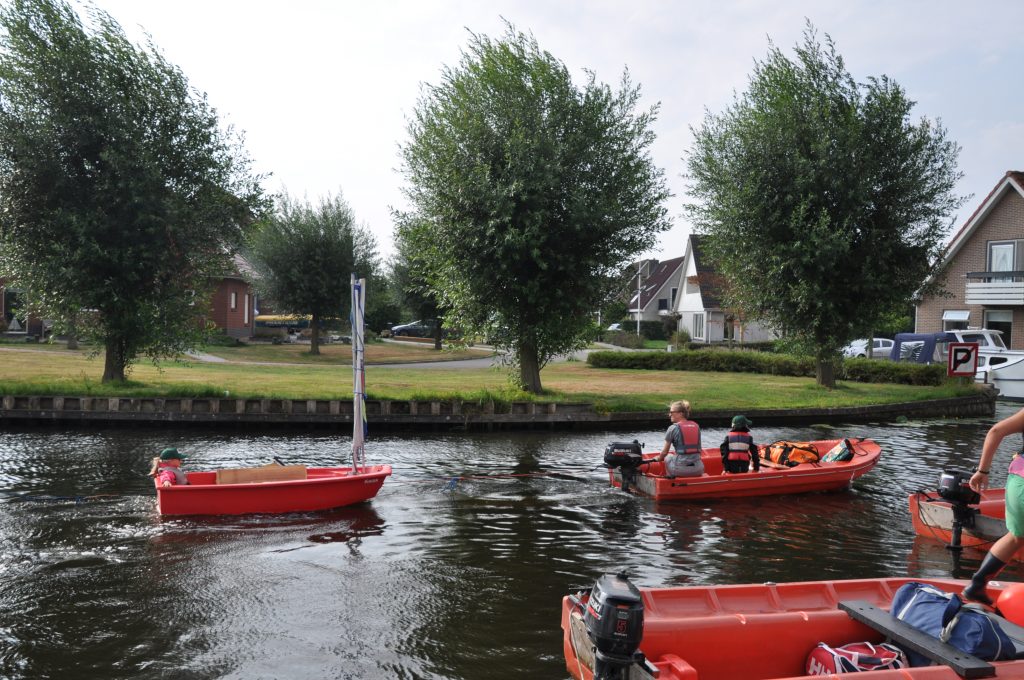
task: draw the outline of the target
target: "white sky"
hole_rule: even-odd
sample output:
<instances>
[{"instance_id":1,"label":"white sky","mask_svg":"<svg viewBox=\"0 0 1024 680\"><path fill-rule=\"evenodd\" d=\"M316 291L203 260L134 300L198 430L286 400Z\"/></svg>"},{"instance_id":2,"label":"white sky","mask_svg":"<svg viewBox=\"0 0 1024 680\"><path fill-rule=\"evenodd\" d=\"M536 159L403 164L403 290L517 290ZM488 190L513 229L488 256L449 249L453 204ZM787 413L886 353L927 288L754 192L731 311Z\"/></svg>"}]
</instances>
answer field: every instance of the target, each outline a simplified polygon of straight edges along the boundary
<instances>
[{"instance_id":1,"label":"white sky","mask_svg":"<svg viewBox=\"0 0 1024 680\"><path fill-rule=\"evenodd\" d=\"M961 194L974 194L955 220L957 229L1008 170L1024 170L1024 37L1024 1L1000 0L972 3L961 0L820 0L614 1L504 0L483 1L348 0L95 0L96 5L111 14L134 38L141 39L141 27L217 109L222 120L245 132L246 146L259 171L273 173L265 188L315 198L339 191L376 236L382 256L393 254L390 207L404 208L398 147L407 141L406 121L416 105L421 83L437 83L443 65L456 65L471 31L497 37L504 33L502 17L528 33L583 80L583 69L595 70L598 80L617 86L624 67L643 88L646 105L662 102L653 154L674 195L667 207L675 225L649 255L664 259L682 255L689 227L681 213L685 201L684 158L692 140L689 127L701 124L705 109L719 112L747 87L754 60L766 57L770 39L790 56L808 19L833 38L855 80L886 74L896 80L916 103L913 118L940 119L960 146Z\"/></svg>"}]
</instances>

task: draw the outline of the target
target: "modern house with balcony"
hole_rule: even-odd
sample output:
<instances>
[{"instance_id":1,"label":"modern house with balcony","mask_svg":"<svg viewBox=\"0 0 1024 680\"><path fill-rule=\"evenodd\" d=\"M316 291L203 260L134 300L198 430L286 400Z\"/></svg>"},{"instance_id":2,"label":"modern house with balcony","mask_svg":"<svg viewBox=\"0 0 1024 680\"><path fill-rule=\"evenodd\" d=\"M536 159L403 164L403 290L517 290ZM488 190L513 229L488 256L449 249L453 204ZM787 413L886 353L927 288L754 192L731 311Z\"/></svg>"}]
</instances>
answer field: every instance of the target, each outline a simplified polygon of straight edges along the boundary
<instances>
[{"instance_id":1,"label":"modern house with balcony","mask_svg":"<svg viewBox=\"0 0 1024 680\"><path fill-rule=\"evenodd\" d=\"M915 330L924 333L975 327L1000 330L1005 344L1012 349L1024 349L1024 171L1008 171L949 243L945 257L941 283L947 294L923 297L916 308Z\"/></svg>"}]
</instances>

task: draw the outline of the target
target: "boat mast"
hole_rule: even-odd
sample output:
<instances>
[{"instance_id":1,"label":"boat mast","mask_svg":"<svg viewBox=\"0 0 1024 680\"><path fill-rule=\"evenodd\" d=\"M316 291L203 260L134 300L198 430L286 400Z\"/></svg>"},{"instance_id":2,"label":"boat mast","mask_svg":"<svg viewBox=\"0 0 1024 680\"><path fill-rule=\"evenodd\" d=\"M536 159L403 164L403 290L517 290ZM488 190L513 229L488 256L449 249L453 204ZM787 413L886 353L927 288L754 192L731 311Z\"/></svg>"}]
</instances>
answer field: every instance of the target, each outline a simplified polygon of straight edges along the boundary
<instances>
[{"instance_id":1,"label":"boat mast","mask_svg":"<svg viewBox=\"0 0 1024 680\"><path fill-rule=\"evenodd\" d=\"M353 435L352 444L353 474L358 474L365 465L365 453L364 444L367 431L367 424L365 410L365 348L364 343L365 279L357 279L355 274L351 274L352 299L350 320L352 328L353 401Z\"/></svg>"}]
</instances>

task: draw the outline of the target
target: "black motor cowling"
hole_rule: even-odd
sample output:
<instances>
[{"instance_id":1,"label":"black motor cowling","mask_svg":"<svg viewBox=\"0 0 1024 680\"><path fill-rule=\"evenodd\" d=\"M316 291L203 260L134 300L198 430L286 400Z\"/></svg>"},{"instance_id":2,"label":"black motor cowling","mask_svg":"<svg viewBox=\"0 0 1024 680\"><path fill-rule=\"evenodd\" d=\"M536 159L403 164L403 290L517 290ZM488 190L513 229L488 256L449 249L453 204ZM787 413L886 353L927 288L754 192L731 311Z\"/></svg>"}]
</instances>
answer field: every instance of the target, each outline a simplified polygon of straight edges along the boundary
<instances>
[{"instance_id":1,"label":"black motor cowling","mask_svg":"<svg viewBox=\"0 0 1024 680\"><path fill-rule=\"evenodd\" d=\"M943 471L939 477L938 493L942 498L955 504L969 505L976 504L980 501L980 495L969 487L969 482L971 474L959 471Z\"/></svg>"},{"instance_id":2,"label":"black motor cowling","mask_svg":"<svg viewBox=\"0 0 1024 680\"><path fill-rule=\"evenodd\" d=\"M584 621L588 635L595 648L594 680L604 680L627 677L628 668L643 657L637 651L643 635L644 607L640 591L622 574L614 575L606 574L597 579L591 591L584 616Z\"/></svg>"},{"instance_id":3,"label":"black motor cowling","mask_svg":"<svg viewBox=\"0 0 1024 680\"><path fill-rule=\"evenodd\" d=\"M604 454L604 463L609 468L621 468L625 469L638 467L643 462L642 449L641 445L636 439L631 442L612 442L606 448Z\"/></svg>"}]
</instances>

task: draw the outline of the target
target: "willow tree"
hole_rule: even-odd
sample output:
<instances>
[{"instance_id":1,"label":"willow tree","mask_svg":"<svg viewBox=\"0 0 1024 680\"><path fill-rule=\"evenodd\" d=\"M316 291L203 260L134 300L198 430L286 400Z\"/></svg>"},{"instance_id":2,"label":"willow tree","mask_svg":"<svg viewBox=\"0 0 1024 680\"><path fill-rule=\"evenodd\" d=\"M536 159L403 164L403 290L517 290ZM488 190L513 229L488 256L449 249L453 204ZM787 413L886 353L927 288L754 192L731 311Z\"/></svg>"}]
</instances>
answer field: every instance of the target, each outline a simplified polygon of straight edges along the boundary
<instances>
[{"instance_id":1,"label":"willow tree","mask_svg":"<svg viewBox=\"0 0 1024 680\"><path fill-rule=\"evenodd\" d=\"M251 241L250 258L258 277L257 288L271 300L276 310L311 316L311 354L319 354L319 338L323 321L330 318L347 318L350 310L350 274L357 273L373 282L378 268L375 239L368 229L357 224L353 211L340 195L323 197L316 204L284 195L279 199L276 211L254 231Z\"/></svg>"},{"instance_id":2,"label":"willow tree","mask_svg":"<svg viewBox=\"0 0 1024 680\"><path fill-rule=\"evenodd\" d=\"M902 309L937 267L953 213L964 201L953 192L960 175L956 165L959 149L939 123L910 119L914 104L899 85L885 75L856 83L829 38L823 47L810 25L792 60L773 46L765 60L756 64L748 89L720 114L708 113L687 156L692 197L698 200L688 209L697 230L707 235L706 246L721 273L728 278L731 304L812 348L818 362L818 384L834 386L833 360L852 338L867 336L892 309Z\"/></svg>"},{"instance_id":3,"label":"willow tree","mask_svg":"<svg viewBox=\"0 0 1024 680\"><path fill-rule=\"evenodd\" d=\"M663 203L669 195L662 173L649 156L657 107L639 111L640 90L625 74L617 92L588 73L582 85L575 84L564 63L539 47L535 39L510 27L500 41L473 34L457 66L443 68L440 84L425 86L409 124L409 141L401 150L412 213L405 220L427 276L450 325L467 332L494 331L518 368L518 382L526 391L541 392L540 370L552 356L583 347L592 335L592 315L605 299L624 263L653 246L658 234L669 227Z\"/></svg>"},{"instance_id":4,"label":"willow tree","mask_svg":"<svg viewBox=\"0 0 1024 680\"><path fill-rule=\"evenodd\" d=\"M194 346L201 338L203 312L214 281L230 271L232 254L254 216L264 208L259 176L252 175L239 137L220 128L217 115L176 66L170 64L152 44L142 48L129 41L118 24L106 14L94 9L87 26L67 3L51 0L16 0L0 8L0 273L25 291L35 312L58 320L58 329L76 326L105 348L104 382L121 380L138 355L171 356Z\"/></svg>"}]
</instances>

